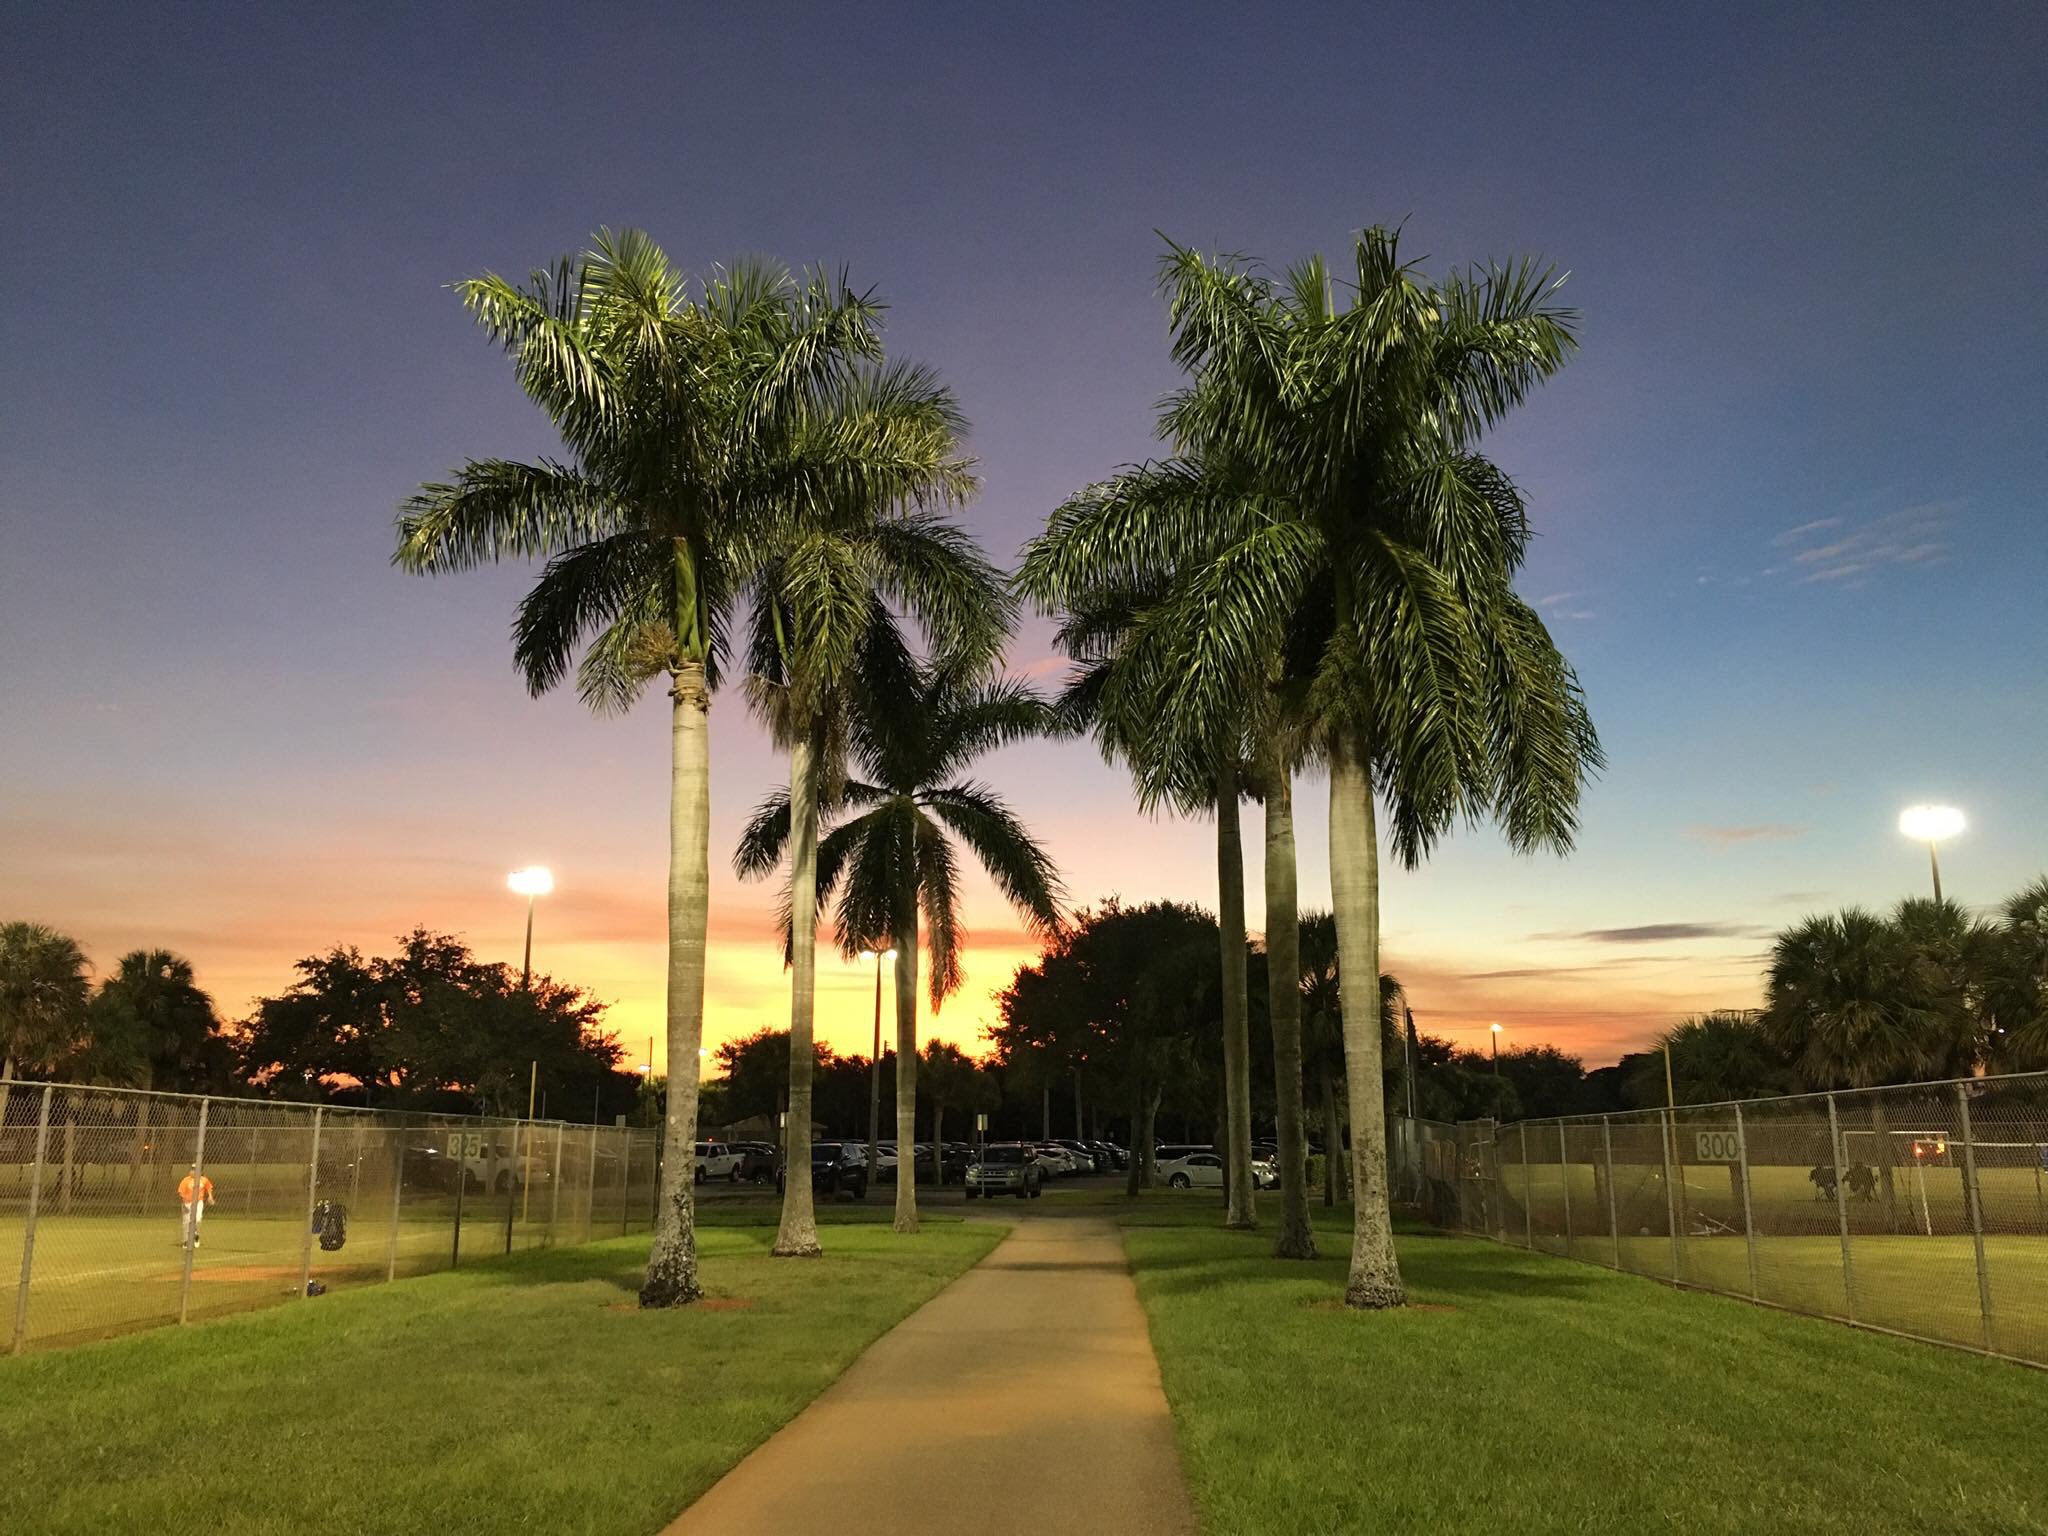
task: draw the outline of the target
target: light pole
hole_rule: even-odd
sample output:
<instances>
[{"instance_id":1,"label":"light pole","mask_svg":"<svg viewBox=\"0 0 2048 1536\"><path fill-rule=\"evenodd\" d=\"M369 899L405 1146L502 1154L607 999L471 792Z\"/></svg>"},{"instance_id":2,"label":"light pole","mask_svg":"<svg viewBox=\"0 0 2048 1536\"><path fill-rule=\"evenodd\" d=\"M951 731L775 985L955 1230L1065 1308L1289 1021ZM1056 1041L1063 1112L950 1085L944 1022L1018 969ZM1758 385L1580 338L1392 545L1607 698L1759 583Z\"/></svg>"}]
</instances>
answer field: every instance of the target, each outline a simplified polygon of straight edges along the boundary
<instances>
[{"instance_id":1,"label":"light pole","mask_svg":"<svg viewBox=\"0 0 2048 1536\"><path fill-rule=\"evenodd\" d=\"M534 908L537 897L551 892L553 888L552 873L545 867L536 865L514 871L507 879L508 887L516 893L527 897L528 907L522 975L522 991L530 986Z\"/></svg>"},{"instance_id":2,"label":"light pole","mask_svg":"<svg viewBox=\"0 0 2048 1536\"><path fill-rule=\"evenodd\" d=\"M1924 804L1909 807L1900 814L1898 826L1902 834L1917 841L1924 841L1928 848L1933 884L1934 898L1938 904L1942 899L1937 847L1939 841L1959 834L1965 827L1964 815L1957 809L1942 805Z\"/></svg>"},{"instance_id":3,"label":"light pole","mask_svg":"<svg viewBox=\"0 0 2048 1536\"><path fill-rule=\"evenodd\" d=\"M894 947L870 951L876 959L874 995L873 1040L871 1059L869 1114L868 1118L867 1155L870 1178L876 1165L878 1146L881 1031L881 981L883 964L896 958ZM899 1177L901 1177L901 1158L899 1149Z\"/></svg>"},{"instance_id":4,"label":"light pole","mask_svg":"<svg viewBox=\"0 0 2048 1536\"><path fill-rule=\"evenodd\" d=\"M1503 1027L1499 1022L1495 1022L1490 1025L1492 1048L1492 1065L1493 1075L1498 1076L1498 1046Z\"/></svg>"}]
</instances>

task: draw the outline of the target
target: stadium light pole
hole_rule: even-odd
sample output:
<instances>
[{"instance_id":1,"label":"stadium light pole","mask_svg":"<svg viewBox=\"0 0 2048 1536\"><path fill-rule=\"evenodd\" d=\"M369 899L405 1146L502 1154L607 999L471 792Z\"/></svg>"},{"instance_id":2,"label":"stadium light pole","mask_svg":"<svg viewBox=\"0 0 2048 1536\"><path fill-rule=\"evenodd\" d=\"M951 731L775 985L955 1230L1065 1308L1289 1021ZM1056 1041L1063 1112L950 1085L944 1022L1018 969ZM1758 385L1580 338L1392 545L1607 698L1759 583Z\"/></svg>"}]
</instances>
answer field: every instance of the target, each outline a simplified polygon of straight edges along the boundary
<instances>
[{"instance_id":1,"label":"stadium light pole","mask_svg":"<svg viewBox=\"0 0 2048 1536\"><path fill-rule=\"evenodd\" d=\"M1963 832L1966 819L1958 809L1942 805L1924 804L1907 807L1900 815L1898 825L1902 834L1917 841L1924 841L1928 848L1935 900L1938 904L1942 899L1941 883L1938 860L1938 842Z\"/></svg>"},{"instance_id":2,"label":"stadium light pole","mask_svg":"<svg viewBox=\"0 0 2048 1536\"><path fill-rule=\"evenodd\" d=\"M522 991L530 987L532 944L535 903L539 895L551 893L553 886L553 879L550 869L536 865L514 871L507 879L508 887L516 893L527 897L528 906L522 974Z\"/></svg>"},{"instance_id":3,"label":"stadium light pole","mask_svg":"<svg viewBox=\"0 0 2048 1536\"><path fill-rule=\"evenodd\" d=\"M874 992L873 1039L871 1058L868 1133L866 1150L870 1175L876 1165L879 1122L879 1060L881 1045L881 981L883 964L896 959L896 949L889 947L870 951L876 959Z\"/></svg>"},{"instance_id":4,"label":"stadium light pole","mask_svg":"<svg viewBox=\"0 0 2048 1536\"><path fill-rule=\"evenodd\" d=\"M1503 1027L1497 1020L1490 1025L1490 1030L1492 1045L1492 1065L1493 1075L1498 1076L1498 1046Z\"/></svg>"}]
</instances>

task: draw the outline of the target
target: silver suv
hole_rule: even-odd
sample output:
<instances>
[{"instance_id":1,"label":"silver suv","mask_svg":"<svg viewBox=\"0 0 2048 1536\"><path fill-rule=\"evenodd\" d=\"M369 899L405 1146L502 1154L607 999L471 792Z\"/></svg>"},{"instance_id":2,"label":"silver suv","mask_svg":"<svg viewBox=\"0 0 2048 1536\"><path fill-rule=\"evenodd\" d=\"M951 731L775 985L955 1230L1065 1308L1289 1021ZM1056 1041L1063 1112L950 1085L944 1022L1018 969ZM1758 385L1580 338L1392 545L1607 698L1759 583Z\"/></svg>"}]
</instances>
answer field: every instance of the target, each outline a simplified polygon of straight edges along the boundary
<instances>
[{"instance_id":1,"label":"silver suv","mask_svg":"<svg viewBox=\"0 0 2048 1536\"><path fill-rule=\"evenodd\" d=\"M1020 1199L1040 1197L1045 1173L1030 1148L1020 1143L997 1143L987 1146L982 1156L968 1163L964 1177L966 1198L971 1200L984 1196L992 1198L1009 1193Z\"/></svg>"}]
</instances>

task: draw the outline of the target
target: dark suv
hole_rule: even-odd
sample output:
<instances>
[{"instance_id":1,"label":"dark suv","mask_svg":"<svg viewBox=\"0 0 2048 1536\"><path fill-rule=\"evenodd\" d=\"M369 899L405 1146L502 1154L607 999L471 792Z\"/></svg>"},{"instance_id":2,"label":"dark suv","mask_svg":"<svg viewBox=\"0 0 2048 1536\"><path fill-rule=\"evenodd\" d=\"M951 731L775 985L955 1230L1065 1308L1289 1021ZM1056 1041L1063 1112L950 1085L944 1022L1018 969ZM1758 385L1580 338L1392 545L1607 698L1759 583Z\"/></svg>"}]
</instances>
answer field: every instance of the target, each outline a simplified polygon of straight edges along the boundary
<instances>
[{"instance_id":1,"label":"dark suv","mask_svg":"<svg viewBox=\"0 0 2048 1536\"><path fill-rule=\"evenodd\" d=\"M996 1143L988 1146L981 1158L968 1164L964 1177L966 1198L972 1200L981 1197L994 1198L1002 1194L1011 1194L1020 1199L1040 1197L1043 1187L1044 1173L1031 1148L1019 1143Z\"/></svg>"},{"instance_id":2,"label":"dark suv","mask_svg":"<svg viewBox=\"0 0 2048 1536\"><path fill-rule=\"evenodd\" d=\"M867 1191L869 1176L864 1147L860 1143L832 1141L813 1143L811 1150L811 1179L813 1191L834 1194L844 1191L863 1199ZM786 1169L777 1169L776 1184L779 1193L786 1188Z\"/></svg>"}]
</instances>

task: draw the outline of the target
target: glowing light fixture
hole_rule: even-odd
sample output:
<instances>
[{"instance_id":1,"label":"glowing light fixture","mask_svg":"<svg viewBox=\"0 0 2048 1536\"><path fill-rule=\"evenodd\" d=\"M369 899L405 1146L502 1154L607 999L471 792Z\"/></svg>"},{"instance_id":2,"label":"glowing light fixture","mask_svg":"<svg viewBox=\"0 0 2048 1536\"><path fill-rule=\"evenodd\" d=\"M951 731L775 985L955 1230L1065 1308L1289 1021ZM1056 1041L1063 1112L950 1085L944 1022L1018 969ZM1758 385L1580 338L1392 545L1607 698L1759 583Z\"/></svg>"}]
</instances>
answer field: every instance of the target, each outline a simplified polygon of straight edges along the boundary
<instances>
[{"instance_id":1,"label":"glowing light fixture","mask_svg":"<svg viewBox=\"0 0 2048 1536\"><path fill-rule=\"evenodd\" d=\"M1932 804L1909 806L1900 815L1898 825L1902 834L1916 841L1925 842L1928 846L1935 901L1942 901L1942 896L1937 847L1940 841L1956 836L1964 830L1966 823L1962 812L1954 807Z\"/></svg>"},{"instance_id":2,"label":"glowing light fixture","mask_svg":"<svg viewBox=\"0 0 2048 1536\"><path fill-rule=\"evenodd\" d=\"M550 893L554 887L552 873L547 867L535 865L514 871L507 877L507 885L514 892L527 897L528 907L522 977L522 990L530 986L532 944L535 901L539 895Z\"/></svg>"}]
</instances>

